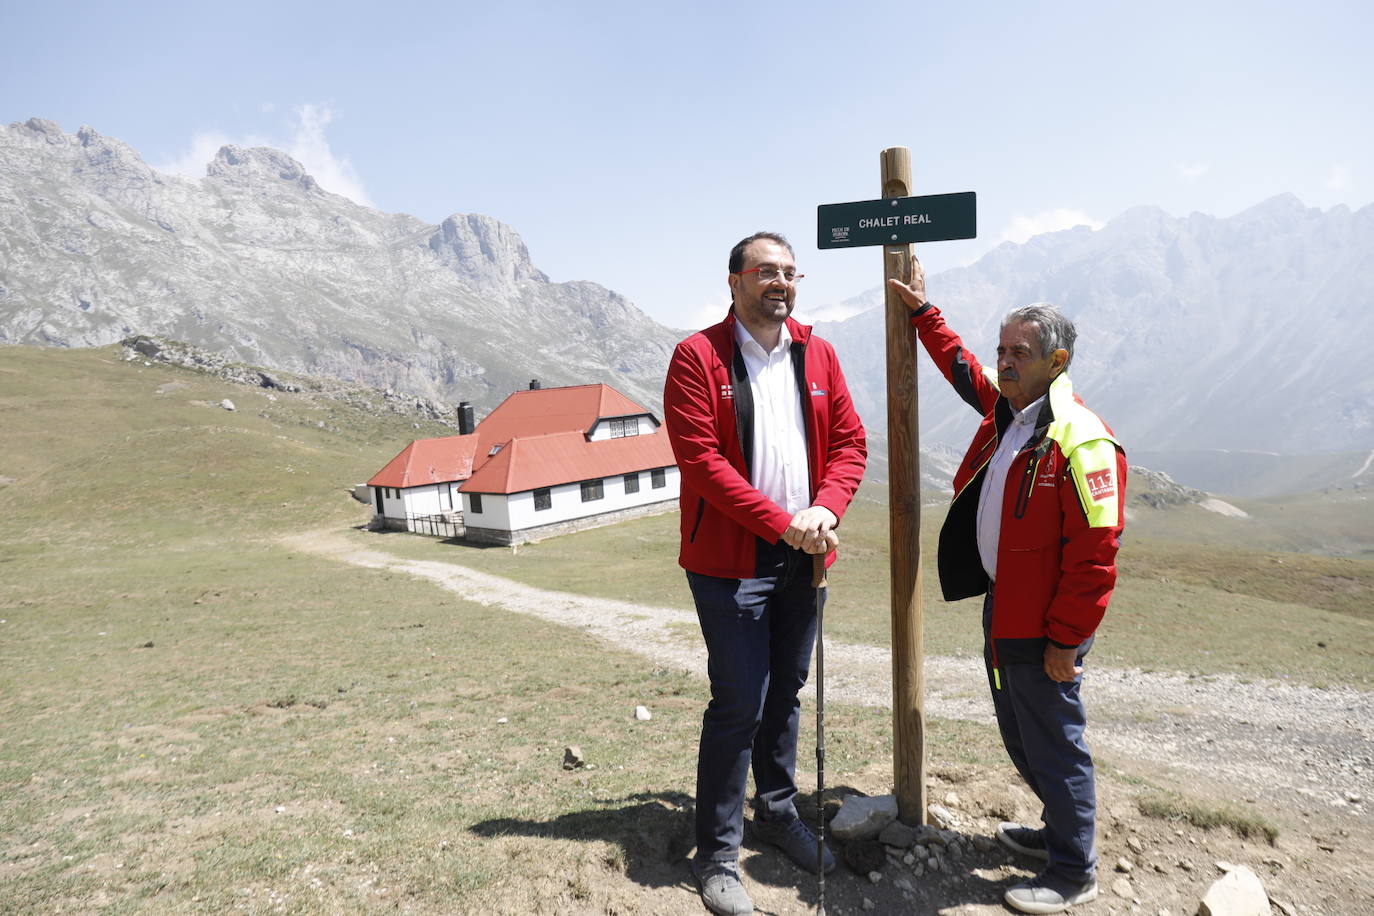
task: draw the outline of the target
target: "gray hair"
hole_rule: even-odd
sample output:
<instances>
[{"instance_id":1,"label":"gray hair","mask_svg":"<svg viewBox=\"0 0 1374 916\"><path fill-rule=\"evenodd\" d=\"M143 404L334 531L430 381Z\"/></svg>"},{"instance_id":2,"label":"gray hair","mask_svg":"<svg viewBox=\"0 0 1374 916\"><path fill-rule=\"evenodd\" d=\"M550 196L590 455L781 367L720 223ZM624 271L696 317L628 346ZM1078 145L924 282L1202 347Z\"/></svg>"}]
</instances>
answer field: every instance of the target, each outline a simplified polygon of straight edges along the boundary
<instances>
[{"instance_id":1,"label":"gray hair","mask_svg":"<svg viewBox=\"0 0 1374 916\"><path fill-rule=\"evenodd\" d=\"M1056 307L1048 302L1039 302L1009 310L1001 322L1001 329L1013 323L1023 323L1035 325L1042 358L1059 349L1065 349L1069 355L1064 368L1072 361L1077 333L1073 322Z\"/></svg>"}]
</instances>

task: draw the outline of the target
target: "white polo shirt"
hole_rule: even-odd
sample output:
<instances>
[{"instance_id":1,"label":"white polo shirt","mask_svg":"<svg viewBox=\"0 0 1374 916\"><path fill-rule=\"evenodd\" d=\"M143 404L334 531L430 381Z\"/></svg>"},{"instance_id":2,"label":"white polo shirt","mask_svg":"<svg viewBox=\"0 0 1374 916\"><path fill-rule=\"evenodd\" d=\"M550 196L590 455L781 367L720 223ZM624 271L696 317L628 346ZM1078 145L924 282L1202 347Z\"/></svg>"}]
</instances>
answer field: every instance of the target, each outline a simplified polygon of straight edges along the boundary
<instances>
[{"instance_id":1,"label":"white polo shirt","mask_svg":"<svg viewBox=\"0 0 1374 916\"><path fill-rule=\"evenodd\" d=\"M1042 395L1020 412L1012 408L1013 418L1002 435L997 449L989 463L982 482L977 511L977 543L982 564L989 578L995 581L997 552L1005 489L1010 468L1017 452L1026 444L1034 430L1034 425L1046 396Z\"/></svg>"},{"instance_id":2,"label":"white polo shirt","mask_svg":"<svg viewBox=\"0 0 1374 916\"><path fill-rule=\"evenodd\" d=\"M807 452L804 421L797 382L790 352L792 338L786 324L782 324L779 342L771 351L765 351L738 319L735 324L735 334L748 375L753 404L752 457L751 484L785 511L793 515L810 505Z\"/></svg>"}]
</instances>

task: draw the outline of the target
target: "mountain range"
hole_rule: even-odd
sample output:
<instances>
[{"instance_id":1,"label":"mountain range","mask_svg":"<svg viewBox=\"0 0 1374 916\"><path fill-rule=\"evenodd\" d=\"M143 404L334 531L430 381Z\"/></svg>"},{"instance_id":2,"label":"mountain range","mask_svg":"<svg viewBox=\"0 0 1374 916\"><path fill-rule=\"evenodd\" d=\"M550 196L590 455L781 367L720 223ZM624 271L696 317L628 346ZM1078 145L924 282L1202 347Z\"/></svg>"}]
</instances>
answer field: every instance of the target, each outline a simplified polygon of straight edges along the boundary
<instances>
[{"instance_id":1,"label":"mountain range","mask_svg":"<svg viewBox=\"0 0 1374 916\"><path fill-rule=\"evenodd\" d=\"M1155 207L1135 207L1095 231L1085 226L1035 237L1023 244L1004 243L973 264L927 278L928 295L978 358L993 362L1001 316L1011 307L1049 300L1073 318L1080 333L1069 373L1080 396L1112 425L1129 449L1156 452L1215 450L1303 453L1374 449L1374 376L1361 370L1361 342L1374 338L1374 208L1315 210L1286 193L1225 219L1197 213L1178 219ZM836 343L862 415L874 426L886 415L882 289L861 294L875 307L840 323L819 323L816 331ZM923 442L964 445L977 419L921 354L918 365Z\"/></svg>"},{"instance_id":2,"label":"mountain range","mask_svg":"<svg viewBox=\"0 0 1374 916\"><path fill-rule=\"evenodd\" d=\"M404 214L382 213L323 190L296 161L275 149L223 146L200 180L168 175L150 168L130 146L85 127L70 135L52 122L36 118L0 129L0 342L63 346L104 346L134 334L160 335L228 354L249 364L338 378L450 401L467 400L489 409L536 377L546 386L605 381L638 400L657 404L671 348L682 335L656 324L622 296L593 282L554 283L534 266L518 232L488 216L456 213L436 226Z\"/></svg>"},{"instance_id":3,"label":"mountain range","mask_svg":"<svg viewBox=\"0 0 1374 916\"><path fill-rule=\"evenodd\" d=\"M516 230L488 216L456 213L438 225L361 206L324 190L289 156L267 148L222 147L200 180L171 176L150 168L128 145L83 126L74 135L35 117L0 129L0 343L64 346L102 346L139 333L178 339L247 363L490 407L536 378L546 385L606 382L657 410L664 368L681 332L656 324L624 297L593 282L554 283L536 267ZM1313 209L1283 194L1227 219L1196 213L1177 219L1154 207L1135 207L1097 230L1081 227L999 246L974 263L929 277L927 290L974 353L993 358L999 317L1011 306L1048 299L1076 320L1081 334L1071 371L1077 390L1114 428L1132 453L1312 453L1374 449L1374 377L1360 372L1359 343L1374 337L1374 207ZM882 290L874 288L845 303L871 308L847 320L817 325L839 350L862 415L876 432L885 424ZM920 357L922 444L961 448L977 420Z\"/></svg>"}]
</instances>

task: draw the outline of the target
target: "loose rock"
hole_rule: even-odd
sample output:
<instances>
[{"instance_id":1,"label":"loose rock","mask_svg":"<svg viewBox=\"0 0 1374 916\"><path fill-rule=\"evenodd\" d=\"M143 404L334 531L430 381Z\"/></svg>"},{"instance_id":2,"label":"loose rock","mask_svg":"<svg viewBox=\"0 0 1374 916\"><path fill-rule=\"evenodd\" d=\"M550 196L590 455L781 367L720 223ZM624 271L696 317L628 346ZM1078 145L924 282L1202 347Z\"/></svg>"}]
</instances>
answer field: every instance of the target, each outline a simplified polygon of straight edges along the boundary
<instances>
[{"instance_id":1,"label":"loose rock","mask_svg":"<svg viewBox=\"0 0 1374 916\"><path fill-rule=\"evenodd\" d=\"M922 825L916 829L916 837L915 842L922 845L938 844L942 846L947 842L945 838L938 829L929 825Z\"/></svg>"},{"instance_id":2,"label":"loose rock","mask_svg":"<svg viewBox=\"0 0 1374 916\"><path fill-rule=\"evenodd\" d=\"M1129 874L1133 869L1133 864L1127 859L1121 856L1117 861L1115 867L1118 872Z\"/></svg>"},{"instance_id":3,"label":"loose rock","mask_svg":"<svg viewBox=\"0 0 1374 916\"><path fill-rule=\"evenodd\" d=\"M235 411L236 407L233 401L225 397L220 403L219 406L228 411Z\"/></svg>"},{"instance_id":4,"label":"loose rock","mask_svg":"<svg viewBox=\"0 0 1374 916\"><path fill-rule=\"evenodd\" d=\"M940 827L947 830L952 829L956 826L957 820L953 813L943 806L931 804L928 808L928 812L932 820Z\"/></svg>"},{"instance_id":5,"label":"loose rock","mask_svg":"<svg viewBox=\"0 0 1374 916\"><path fill-rule=\"evenodd\" d=\"M887 846L902 849L909 849L915 842L916 834L914 830L899 821L893 821L881 830L878 836L879 841Z\"/></svg>"},{"instance_id":6,"label":"loose rock","mask_svg":"<svg viewBox=\"0 0 1374 916\"><path fill-rule=\"evenodd\" d=\"M1268 916L1272 913L1267 895L1258 876L1246 866L1238 866L1212 884L1199 905L1198 916Z\"/></svg>"},{"instance_id":7,"label":"loose rock","mask_svg":"<svg viewBox=\"0 0 1374 916\"><path fill-rule=\"evenodd\" d=\"M896 796L891 794L873 797L852 795L846 797L830 825L833 835L840 840L871 839L879 835L882 830L897 819L898 812Z\"/></svg>"},{"instance_id":8,"label":"loose rock","mask_svg":"<svg viewBox=\"0 0 1374 916\"><path fill-rule=\"evenodd\" d=\"M1129 899L1134 896L1134 891L1130 882L1124 878L1120 878L1112 883L1111 890L1115 895L1124 899Z\"/></svg>"},{"instance_id":9,"label":"loose rock","mask_svg":"<svg viewBox=\"0 0 1374 916\"><path fill-rule=\"evenodd\" d=\"M650 721L652 718L652 714L648 708L642 705L640 705L635 707L634 714L635 718L640 721Z\"/></svg>"}]
</instances>

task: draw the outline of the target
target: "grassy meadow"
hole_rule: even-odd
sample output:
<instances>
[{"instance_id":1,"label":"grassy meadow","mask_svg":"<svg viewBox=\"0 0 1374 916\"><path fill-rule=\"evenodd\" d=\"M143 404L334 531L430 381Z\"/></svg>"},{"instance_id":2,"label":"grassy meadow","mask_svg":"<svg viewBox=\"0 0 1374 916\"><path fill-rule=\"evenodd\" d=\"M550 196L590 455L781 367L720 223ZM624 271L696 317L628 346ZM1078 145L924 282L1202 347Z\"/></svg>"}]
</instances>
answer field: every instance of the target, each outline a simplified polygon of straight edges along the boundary
<instances>
[{"instance_id":1,"label":"grassy meadow","mask_svg":"<svg viewBox=\"0 0 1374 916\"><path fill-rule=\"evenodd\" d=\"M76 351L0 348L0 701L0 913L419 912L635 912L637 901L605 875L628 875L636 888L670 886L681 877L664 863L687 851L696 736L706 685L563 629L459 600L437 586L399 575L344 566L283 548L278 539L305 529L361 525L370 511L344 495L414 437L445 433L395 416L373 417L337 403L234 386L187 371L122 361L114 349ZM1374 562L1242 545L1219 550L1167 535L1130 541L1122 557L1123 580L1100 651L1116 663L1370 686ZM676 516L665 515L511 550L481 550L400 534L381 538L386 551L447 559L537 585L686 608L686 588L675 562ZM861 501L845 521L845 562L835 570L828 633L844 640L884 644L887 630L886 513L878 502ZM828 770L878 779L890 768L891 727L886 711L835 705L828 713ZM931 770L938 773L1005 762L990 728L943 721L929 731ZM932 566L927 588L927 651L976 651L975 607L935 600ZM564 744L579 744L593 767L569 772L560 767ZM653 722L636 722L630 712L639 703L654 709ZM928 511L925 543L932 551L938 510ZM349 535L374 547L380 535Z\"/></svg>"}]
</instances>

